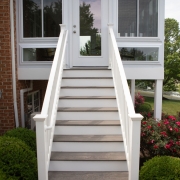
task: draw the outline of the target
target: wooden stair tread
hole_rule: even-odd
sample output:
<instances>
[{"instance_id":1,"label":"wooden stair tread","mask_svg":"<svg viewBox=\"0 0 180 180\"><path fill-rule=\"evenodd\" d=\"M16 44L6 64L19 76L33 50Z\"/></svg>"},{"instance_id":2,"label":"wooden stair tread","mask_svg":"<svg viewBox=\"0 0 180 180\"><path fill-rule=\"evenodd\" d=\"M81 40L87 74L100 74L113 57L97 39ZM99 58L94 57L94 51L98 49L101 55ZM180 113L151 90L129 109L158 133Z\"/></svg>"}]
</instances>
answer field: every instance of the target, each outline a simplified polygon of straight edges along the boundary
<instances>
[{"instance_id":1,"label":"wooden stair tread","mask_svg":"<svg viewBox=\"0 0 180 180\"><path fill-rule=\"evenodd\" d=\"M112 77L62 77L62 79L112 79Z\"/></svg>"},{"instance_id":2,"label":"wooden stair tread","mask_svg":"<svg viewBox=\"0 0 180 180\"><path fill-rule=\"evenodd\" d=\"M126 159L125 152L52 152L51 155L51 161L126 161Z\"/></svg>"},{"instance_id":3,"label":"wooden stair tread","mask_svg":"<svg viewBox=\"0 0 180 180\"><path fill-rule=\"evenodd\" d=\"M70 69L64 69L64 71L71 70L106 70L110 71L112 70L107 68L109 67L105 66L83 66L79 67L73 67Z\"/></svg>"},{"instance_id":4,"label":"wooden stair tread","mask_svg":"<svg viewBox=\"0 0 180 180\"><path fill-rule=\"evenodd\" d=\"M122 135L54 135L54 137L53 141L56 142L122 142L123 140Z\"/></svg>"},{"instance_id":5,"label":"wooden stair tread","mask_svg":"<svg viewBox=\"0 0 180 180\"><path fill-rule=\"evenodd\" d=\"M56 126L120 126L120 121L118 120L56 120Z\"/></svg>"},{"instance_id":6,"label":"wooden stair tread","mask_svg":"<svg viewBox=\"0 0 180 180\"><path fill-rule=\"evenodd\" d=\"M116 97L114 96L61 96L60 99L116 99Z\"/></svg>"},{"instance_id":7,"label":"wooden stair tread","mask_svg":"<svg viewBox=\"0 0 180 180\"><path fill-rule=\"evenodd\" d=\"M62 107L60 108L59 106L58 111L59 112L118 112L118 108L114 107Z\"/></svg>"},{"instance_id":8,"label":"wooden stair tread","mask_svg":"<svg viewBox=\"0 0 180 180\"><path fill-rule=\"evenodd\" d=\"M128 180L128 172L116 172L118 171L110 172L112 171L107 172L105 171L101 172L95 171L96 172L86 171L63 171L59 172L55 171L50 171L48 175L49 176L49 180Z\"/></svg>"},{"instance_id":9,"label":"wooden stair tread","mask_svg":"<svg viewBox=\"0 0 180 180\"><path fill-rule=\"evenodd\" d=\"M73 88L80 89L85 89L90 88L91 89L98 88L102 89L103 88L114 88L114 86L61 86L62 89L68 89L72 88L75 89Z\"/></svg>"}]
</instances>

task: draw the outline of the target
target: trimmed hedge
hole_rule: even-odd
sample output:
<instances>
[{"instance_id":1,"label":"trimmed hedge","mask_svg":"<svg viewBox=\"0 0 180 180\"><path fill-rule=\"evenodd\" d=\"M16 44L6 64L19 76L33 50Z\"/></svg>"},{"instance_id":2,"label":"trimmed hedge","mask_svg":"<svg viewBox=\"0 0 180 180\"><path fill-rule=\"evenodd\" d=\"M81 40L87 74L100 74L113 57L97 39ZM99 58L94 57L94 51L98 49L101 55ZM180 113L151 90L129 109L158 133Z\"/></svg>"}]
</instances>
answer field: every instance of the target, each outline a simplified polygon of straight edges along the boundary
<instances>
[{"instance_id":1,"label":"trimmed hedge","mask_svg":"<svg viewBox=\"0 0 180 180\"><path fill-rule=\"evenodd\" d=\"M146 162L145 162L140 171L140 180L179 180L180 178L180 158L177 158L169 156L157 156L151 159Z\"/></svg>"},{"instance_id":2,"label":"trimmed hedge","mask_svg":"<svg viewBox=\"0 0 180 180\"><path fill-rule=\"evenodd\" d=\"M136 112L139 113L147 112L147 113L152 111L152 106L148 103L144 103L142 104L138 107L136 108Z\"/></svg>"},{"instance_id":3,"label":"trimmed hedge","mask_svg":"<svg viewBox=\"0 0 180 180\"><path fill-rule=\"evenodd\" d=\"M6 174L7 178L11 179L28 180L34 180L38 179L37 176L37 160L34 151L30 150L29 146L28 146L22 141L16 138L3 136L1 137L0 138L0 169Z\"/></svg>"},{"instance_id":4,"label":"trimmed hedge","mask_svg":"<svg viewBox=\"0 0 180 180\"><path fill-rule=\"evenodd\" d=\"M4 136L15 137L21 140L27 145L29 146L31 150L36 151L36 135L34 131L24 128L15 128L17 129L13 129L8 131L4 134Z\"/></svg>"}]
</instances>

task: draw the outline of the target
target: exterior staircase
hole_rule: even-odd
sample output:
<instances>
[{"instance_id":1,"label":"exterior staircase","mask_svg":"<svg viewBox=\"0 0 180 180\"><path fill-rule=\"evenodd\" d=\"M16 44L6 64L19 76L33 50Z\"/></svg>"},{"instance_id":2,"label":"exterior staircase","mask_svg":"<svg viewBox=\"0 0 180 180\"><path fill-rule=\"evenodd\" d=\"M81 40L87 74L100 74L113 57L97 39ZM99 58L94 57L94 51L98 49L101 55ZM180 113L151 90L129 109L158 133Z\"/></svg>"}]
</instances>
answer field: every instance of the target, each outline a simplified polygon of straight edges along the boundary
<instances>
[{"instance_id":1,"label":"exterior staircase","mask_svg":"<svg viewBox=\"0 0 180 180\"><path fill-rule=\"evenodd\" d=\"M120 121L117 106L111 70L100 68L75 68L77 69L64 70L60 95L55 130L49 167L48 180L117 180L128 180L128 171L126 158L124 150L123 138L122 138Z\"/></svg>"}]
</instances>

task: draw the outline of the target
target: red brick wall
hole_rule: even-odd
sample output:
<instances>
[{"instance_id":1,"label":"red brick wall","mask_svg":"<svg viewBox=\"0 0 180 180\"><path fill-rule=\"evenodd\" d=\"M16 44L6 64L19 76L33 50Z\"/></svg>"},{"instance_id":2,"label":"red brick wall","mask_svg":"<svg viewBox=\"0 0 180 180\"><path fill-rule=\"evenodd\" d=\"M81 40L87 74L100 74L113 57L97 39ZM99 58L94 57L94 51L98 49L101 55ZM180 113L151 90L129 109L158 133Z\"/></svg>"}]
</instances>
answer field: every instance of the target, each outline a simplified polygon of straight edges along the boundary
<instances>
[{"instance_id":1,"label":"red brick wall","mask_svg":"<svg viewBox=\"0 0 180 180\"><path fill-rule=\"evenodd\" d=\"M2 133L7 130L12 128L15 126L14 119L13 101L12 84L12 78L11 71L12 73L11 52L11 45L10 40L11 42L10 31L10 12L9 14L10 9L10 5L9 0L1 0L0 3L0 25L1 23L0 30L0 90L3 92L2 97L0 100L0 133Z\"/></svg>"},{"instance_id":2,"label":"red brick wall","mask_svg":"<svg viewBox=\"0 0 180 180\"><path fill-rule=\"evenodd\" d=\"M11 42L10 21L10 0L0 0L0 89L2 92L2 97L0 100L0 135L7 131L7 130L12 129L15 127L15 122L14 109L12 83L12 71ZM18 60L16 55L16 78L17 94L17 98L18 114L20 126L21 126L21 122L20 101L20 90L26 88L30 87L30 81L19 81L17 78L17 62ZM47 85L47 81L33 81L33 91L38 90L40 90L41 94L41 106L43 101L46 87ZM16 29L16 21L15 2L14 4L14 15L15 37L15 54L17 52ZM25 102L24 106L25 108L25 112L27 112L27 106L26 104L27 94L26 92L24 96Z\"/></svg>"}]
</instances>

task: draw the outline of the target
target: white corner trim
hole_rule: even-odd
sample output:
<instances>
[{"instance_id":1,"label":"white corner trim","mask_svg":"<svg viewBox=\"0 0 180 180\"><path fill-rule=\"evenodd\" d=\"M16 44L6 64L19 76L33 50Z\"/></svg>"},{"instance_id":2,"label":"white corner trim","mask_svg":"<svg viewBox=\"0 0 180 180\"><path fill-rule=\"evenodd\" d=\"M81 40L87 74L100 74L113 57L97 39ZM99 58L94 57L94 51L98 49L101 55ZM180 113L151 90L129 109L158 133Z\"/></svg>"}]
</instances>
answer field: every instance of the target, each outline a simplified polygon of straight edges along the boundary
<instances>
[{"instance_id":1,"label":"white corner trim","mask_svg":"<svg viewBox=\"0 0 180 180\"><path fill-rule=\"evenodd\" d=\"M11 47L12 63L12 77L13 93L13 97L14 109L15 119L16 127L19 127L18 110L17 107L17 100L16 85L16 71L15 56L15 45L14 40L15 42L14 33L14 7L13 0L10 0L10 18L11 34Z\"/></svg>"}]
</instances>

